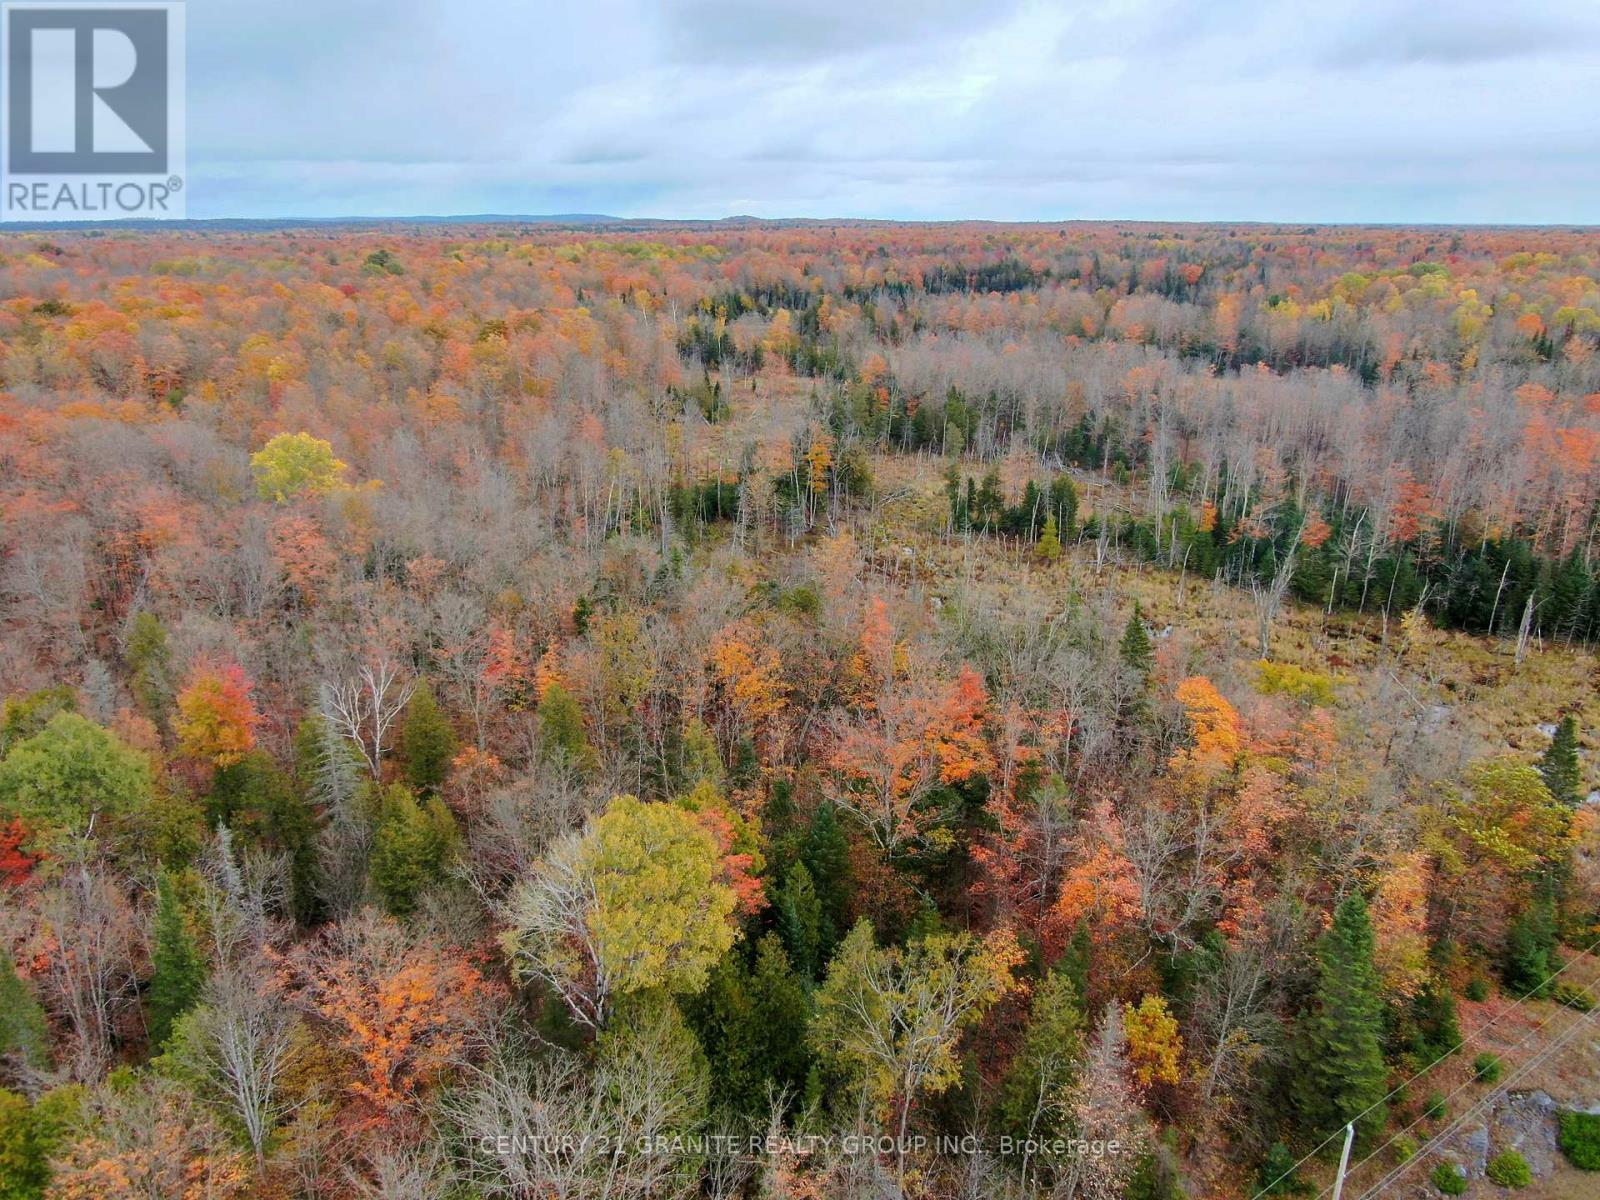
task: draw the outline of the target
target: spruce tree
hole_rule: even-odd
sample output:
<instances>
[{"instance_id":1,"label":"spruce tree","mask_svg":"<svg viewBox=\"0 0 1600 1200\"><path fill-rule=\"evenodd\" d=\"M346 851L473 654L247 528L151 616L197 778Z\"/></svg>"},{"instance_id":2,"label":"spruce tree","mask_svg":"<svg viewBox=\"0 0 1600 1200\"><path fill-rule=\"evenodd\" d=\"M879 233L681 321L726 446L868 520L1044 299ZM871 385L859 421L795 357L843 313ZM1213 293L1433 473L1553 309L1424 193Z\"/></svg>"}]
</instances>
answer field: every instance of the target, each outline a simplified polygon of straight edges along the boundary
<instances>
[{"instance_id":1,"label":"spruce tree","mask_svg":"<svg viewBox=\"0 0 1600 1200\"><path fill-rule=\"evenodd\" d=\"M797 969L805 977L816 979L826 959L826 951L836 939L832 923L823 911L811 874L804 862L796 862L786 874L774 894L773 901L777 930Z\"/></svg>"},{"instance_id":2,"label":"spruce tree","mask_svg":"<svg viewBox=\"0 0 1600 1200\"><path fill-rule=\"evenodd\" d=\"M405 760L406 776L412 787L424 795L435 794L444 781L456 751L456 738L448 721L439 708L430 685L425 681L419 685L409 701L401 734L401 750Z\"/></svg>"},{"instance_id":3,"label":"spruce tree","mask_svg":"<svg viewBox=\"0 0 1600 1200\"><path fill-rule=\"evenodd\" d=\"M1292 1048L1290 1098L1304 1129L1318 1141L1353 1121L1362 1139L1369 1139L1382 1129L1388 1113L1384 1101L1386 1072L1381 1046L1384 1023L1384 1008L1374 961L1375 936L1365 901L1355 894L1338 906L1332 926L1317 943L1317 984L1309 1005L1300 1017Z\"/></svg>"},{"instance_id":4,"label":"spruce tree","mask_svg":"<svg viewBox=\"0 0 1600 1200\"><path fill-rule=\"evenodd\" d=\"M1130 617L1120 643L1120 655L1124 663L1137 672L1141 679L1148 679L1154 664L1153 646L1145 626L1141 607L1136 603L1133 613Z\"/></svg>"},{"instance_id":5,"label":"spruce tree","mask_svg":"<svg viewBox=\"0 0 1600 1200\"><path fill-rule=\"evenodd\" d=\"M1062 1114L1055 1100L1073 1084L1084 1053L1084 1023L1080 995L1068 975L1058 970L1047 975L1036 987L1022 1043L1001 1084L995 1116L999 1128L1021 1139L1053 1138L1061 1127Z\"/></svg>"},{"instance_id":6,"label":"spruce tree","mask_svg":"<svg viewBox=\"0 0 1600 1200\"><path fill-rule=\"evenodd\" d=\"M1550 744L1538 763L1538 770L1552 796L1560 802L1574 808L1579 804L1582 777L1577 748L1577 726L1575 717L1569 713L1559 722Z\"/></svg>"},{"instance_id":7,"label":"spruce tree","mask_svg":"<svg viewBox=\"0 0 1600 1200\"><path fill-rule=\"evenodd\" d=\"M1511 925L1507 933L1503 974L1506 985L1515 996L1531 995L1540 999L1547 993L1549 981L1560 967L1557 951L1558 937L1554 903L1548 896L1540 896Z\"/></svg>"},{"instance_id":8,"label":"spruce tree","mask_svg":"<svg viewBox=\"0 0 1600 1200\"><path fill-rule=\"evenodd\" d=\"M848 840L831 803L821 802L814 813L801 854L801 859L807 867L826 922L819 951L819 964L831 954L833 946L848 924L851 878Z\"/></svg>"},{"instance_id":9,"label":"spruce tree","mask_svg":"<svg viewBox=\"0 0 1600 1200\"><path fill-rule=\"evenodd\" d=\"M151 956L152 974L148 1002L148 1030L152 1047L160 1048L170 1035L175 1021L197 1003L206 978L206 966L173 877L163 870L157 880L157 899Z\"/></svg>"}]
</instances>

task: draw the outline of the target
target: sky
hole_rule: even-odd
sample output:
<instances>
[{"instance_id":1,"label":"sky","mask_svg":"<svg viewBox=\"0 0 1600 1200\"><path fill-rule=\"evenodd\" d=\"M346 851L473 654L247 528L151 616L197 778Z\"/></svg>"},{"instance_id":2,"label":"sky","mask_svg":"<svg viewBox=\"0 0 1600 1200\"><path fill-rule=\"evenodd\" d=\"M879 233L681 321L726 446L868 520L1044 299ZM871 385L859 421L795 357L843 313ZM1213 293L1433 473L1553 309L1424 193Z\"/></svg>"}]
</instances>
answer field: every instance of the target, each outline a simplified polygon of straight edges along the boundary
<instances>
[{"instance_id":1,"label":"sky","mask_svg":"<svg viewBox=\"0 0 1600 1200\"><path fill-rule=\"evenodd\" d=\"M188 211L191 218L586 213L707 220L726 216L1029 220L1089 219L1544 223L1600 223L1600 4L1592 0L1093 0L537 0L193 0L188 5Z\"/></svg>"}]
</instances>

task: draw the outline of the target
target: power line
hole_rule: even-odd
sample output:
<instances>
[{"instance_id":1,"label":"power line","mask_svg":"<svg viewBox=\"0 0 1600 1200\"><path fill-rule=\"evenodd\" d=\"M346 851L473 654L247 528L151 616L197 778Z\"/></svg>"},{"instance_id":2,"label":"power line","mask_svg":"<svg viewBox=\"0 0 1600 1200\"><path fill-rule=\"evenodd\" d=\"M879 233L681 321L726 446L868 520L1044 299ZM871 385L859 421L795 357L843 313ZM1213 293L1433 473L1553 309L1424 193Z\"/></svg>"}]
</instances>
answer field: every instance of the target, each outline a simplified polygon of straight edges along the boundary
<instances>
[{"instance_id":1,"label":"power line","mask_svg":"<svg viewBox=\"0 0 1600 1200\"><path fill-rule=\"evenodd\" d=\"M1361 1196L1360 1200L1370 1200L1457 1132L1477 1111L1508 1091L1513 1083L1542 1063L1556 1052L1562 1049L1581 1032L1600 1008L1581 1015L1570 1028L1555 1038L1550 1045L1513 1071L1506 1081L1486 1094L1421 1147L1404 1162L1398 1165ZM1371 1160L1370 1155L1357 1168Z\"/></svg>"},{"instance_id":2,"label":"power line","mask_svg":"<svg viewBox=\"0 0 1600 1200\"><path fill-rule=\"evenodd\" d=\"M1458 1046L1447 1050L1402 1082L1380 1099L1348 1120L1353 1124L1387 1103L1411 1084L1457 1052L1462 1047ZM1564 963L1559 969L1527 991L1511 1001L1511 1005L1473 1032L1477 1035L1491 1028L1521 1004L1544 990L1571 967L1577 959L1573 958ZM1274 1186L1293 1175L1296 1170L1344 1133L1342 1126L1254 1194L1250 1200L1262 1200ZM1578 952L1580 957L1600 948L1600 937ZM1370 1155L1362 1162L1370 1161Z\"/></svg>"},{"instance_id":3,"label":"power line","mask_svg":"<svg viewBox=\"0 0 1600 1200\"><path fill-rule=\"evenodd\" d=\"M1387 1149L1417 1126L1427 1119L1426 1108L1423 1113L1414 1119L1371 1153L1364 1156L1354 1169L1359 1169L1375 1159ZM1561 1014L1563 1010L1559 1009L1547 1016L1540 1024L1509 1048L1508 1054L1519 1050L1540 1034ZM1443 1098L1446 1104L1477 1081L1474 1075L1459 1085ZM1524 1073L1527 1063L1514 1067L1513 1076ZM1541 1061L1546 1051L1541 1050L1529 1062ZM1487 1029L1488 1025L1481 1027Z\"/></svg>"}]
</instances>

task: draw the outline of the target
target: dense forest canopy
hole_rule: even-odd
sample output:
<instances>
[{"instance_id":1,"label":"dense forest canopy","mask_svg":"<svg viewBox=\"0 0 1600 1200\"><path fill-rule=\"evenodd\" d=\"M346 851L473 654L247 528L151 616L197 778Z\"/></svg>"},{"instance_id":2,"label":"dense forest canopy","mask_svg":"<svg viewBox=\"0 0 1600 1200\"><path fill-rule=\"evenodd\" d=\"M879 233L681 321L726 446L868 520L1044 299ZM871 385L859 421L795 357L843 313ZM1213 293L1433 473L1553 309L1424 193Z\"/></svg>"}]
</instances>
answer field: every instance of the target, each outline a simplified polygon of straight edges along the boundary
<instances>
[{"instance_id":1,"label":"dense forest canopy","mask_svg":"<svg viewBox=\"0 0 1600 1200\"><path fill-rule=\"evenodd\" d=\"M81 232L0 236L0 1197L1062 1196L1096 1200L1315 1194L1350 1123L1361 1190L1518 1173L1460 1153L1460 1120L1533 1075L1587 1025L1600 924L1600 827L1594 807L1600 584L1600 239L1592 230L744 222L579 229L505 222L484 227ZM1573 1171L1600 1139L1575 1116L1560 1125Z\"/></svg>"}]
</instances>

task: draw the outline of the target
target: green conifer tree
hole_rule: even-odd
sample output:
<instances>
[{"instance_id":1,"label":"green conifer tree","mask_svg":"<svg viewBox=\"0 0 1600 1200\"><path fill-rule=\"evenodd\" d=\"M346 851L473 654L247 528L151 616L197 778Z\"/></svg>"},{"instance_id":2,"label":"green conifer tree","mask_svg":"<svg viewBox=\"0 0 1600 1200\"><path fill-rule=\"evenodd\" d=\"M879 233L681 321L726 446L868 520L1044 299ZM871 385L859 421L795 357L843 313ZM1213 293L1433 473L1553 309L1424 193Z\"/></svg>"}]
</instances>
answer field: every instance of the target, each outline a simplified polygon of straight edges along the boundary
<instances>
[{"instance_id":1,"label":"green conifer tree","mask_svg":"<svg viewBox=\"0 0 1600 1200\"><path fill-rule=\"evenodd\" d=\"M1055 562L1061 557L1062 549L1058 534L1056 519L1053 513L1047 516L1036 546L1039 557L1046 562Z\"/></svg>"},{"instance_id":2,"label":"green conifer tree","mask_svg":"<svg viewBox=\"0 0 1600 1200\"><path fill-rule=\"evenodd\" d=\"M1145 627L1141 607L1136 603L1133 613L1130 617L1120 643L1120 655L1124 663L1137 672L1142 679L1148 679L1154 664L1153 646Z\"/></svg>"},{"instance_id":3,"label":"green conifer tree","mask_svg":"<svg viewBox=\"0 0 1600 1200\"><path fill-rule=\"evenodd\" d=\"M1355 894L1338 906L1332 926L1317 943L1317 984L1310 1003L1299 1019L1291 1052L1290 1099L1306 1131L1319 1140L1354 1120L1359 1138L1369 1139L1382 1129L1388 1114L1384 1100L1386 1072L1381 1047L1385 1011L1374 961L1375 936L1365 901Z\"/></svg>"},{"instance_id":4,"label":"green conifer tree","mask_svg":"<svg viewBox=\"0 0 1600 1200\"><path fill-rule=\"evenodd\" d=\"M1063 1116L1058 1100L1072 1084L1082 1057L1084 1024L1079 992L1067 975L1057 970L1045 976L1036 987L1023 1041L1001 1084L996 1112L997 1126L1016 1139L1043 1139L1055 1136Z\"/></svg>"},{"instance_id":5,"label":"green conifer tree","mask_svg":"<svg viewBox=\"0 0 1600 1200\"><path fill-rule=\"evenodd\" d=\"M573 765L588 765L593 757L584 729L582 714L575 698L560 682L552 682L547 688L538 706L537 713L544 751L547 755L562 754Z\"/></svg>"},{"instance_id":6,"label":"green conifer tree","mask_svg":"<svg viewBox=\"0 0 1600 1200\"><path fill-rule=\"evenodd\" d=\"M406 777L413 788L423 795L435 795L448 774L451 762L456 752L456 738L448 720L439 708L430 684L425 681L419 684L408 703L401 734L401 750L405 761Z\"/></svg>"},{"instance_id":7,"label":"green conifer tree","mask_svg":"<svg viewBox=\"0 0 1600 1200\"><path fill-rule=\"evenodd\" d=\"M17 974L10 953L0 948L0 1059L13 1053L32 1066L42 1068L48 1065L48 1030L44 1012L26 984Z\"/></svg>"},{"instance_id":8,"label":"green conifer tree","mask_svg":"<svg viewBox=\"0 0 1600 1200\"><path fill-rule=\"evenodd\" d=\"M1576 807L1581 799L1582 774L1577 749L1577 724L1574 716L1568 713L1558 724L1551 742L1538 763L1538 770L1552 796L1570 807Z\"/></svg>"},{"instance_id":9,"label":"green conifer tree","mask_svg":"<svg viewBox=\"0 0 1600 1200\"><path fill-rule=\"evenodd\" d=\"M157 879L157 899L151 956L152 976L149 990L147 1020L150 1042L153 1048L161 1048L171 1034L175 1021L197 1003L206 977L206 964L180 896L176 879L163 869Z\"/></svg>"},{"instance_id":10,"label":"green conifer tree","mask_svg":"<svg viewBox=\"0 0 1600 1200\"><path fill-rule=\"evenodd\" d=\"M777 929L798 971L807 978L817 978L826 959L826 951L836 939L833 923L824 912L810 872L803 862L797 862L785 875L773 896Z\"/></svg>"},{"instance_id":11,"label":"green conifer tree","mask_svg":"<svg viewBox=\"0 0 1600 1200\"><path fill-rule=\"evenodd\" d=\"M825 802L819 804L813 816L800 856L808 870L825 919L822 938L819 948L820 962L825 961L848 924L851 889L851 874L848 839L832 804Z\"/></svg>"},{"instance_id":12,"label":"green conifer tree","mask_svg":"<svg viewBox=\"0 0 1600 1200\"><path fill-rule=\"evenodd\" d=\"M450 811L434 796L421 801L404 786L393 785L385 789L379 802L375 834L369 870L372 886L388 911L395 916L406 916L414 912L421 894L426 888L442 879L457 844L457 829Z\"/></svg>"}]
</instances>

